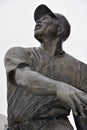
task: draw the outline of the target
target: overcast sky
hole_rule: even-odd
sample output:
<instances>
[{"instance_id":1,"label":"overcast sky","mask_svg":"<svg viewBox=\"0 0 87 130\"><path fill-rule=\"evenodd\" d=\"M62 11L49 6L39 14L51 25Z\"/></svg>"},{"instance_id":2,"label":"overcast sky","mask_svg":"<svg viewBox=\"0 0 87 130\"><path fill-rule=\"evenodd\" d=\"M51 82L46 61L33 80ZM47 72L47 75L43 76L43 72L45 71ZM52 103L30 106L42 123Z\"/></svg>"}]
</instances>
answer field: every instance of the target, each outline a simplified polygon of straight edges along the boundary
<instances>
[{"instance_id":1,"label":"overcast sky","mask_svg":"<svg viewBox=\"0 0 87 130\"><path fill-rule=\"evenodd\" d=\"M66 16L69 21L71 25L71 34L67 41L65 42L64 43L64 50L71 55L84 62L87 63L87 0L0 0L0 81L1 79L0 86L0 113L6 115L7 113L7 103L6 94L6 80L4 64L4 56L8 49L15 46L31 47L32 46L39 46L39 45L38 41L35 40L33 36L33 31L35 23L33 18L33 14L36 7L40 4L45 4L55 12L61 13L62 14Z\"/></svg>"}]
</instances>

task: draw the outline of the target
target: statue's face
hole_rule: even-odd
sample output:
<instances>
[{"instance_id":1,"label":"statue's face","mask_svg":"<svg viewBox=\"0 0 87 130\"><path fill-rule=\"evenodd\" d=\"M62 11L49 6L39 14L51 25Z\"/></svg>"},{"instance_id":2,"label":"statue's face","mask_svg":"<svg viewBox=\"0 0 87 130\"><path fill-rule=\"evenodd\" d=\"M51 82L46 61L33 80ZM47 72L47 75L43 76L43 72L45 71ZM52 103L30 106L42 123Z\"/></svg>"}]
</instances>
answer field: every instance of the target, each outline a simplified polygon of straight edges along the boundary
<instances>
[{"instance_id":1,"label":"statue's face","mask_svg":"<svg viewBox=\"0 0 87 130\"><path fill-rule=\"evenodd\" d=\"M58 19L52 17L48 15L46 15L42 17L37 21L36 22L36 27L35 25L34 35L37 40L40 40L38 41L45 39L43 38L47 38L51 37L51 38L57 35L58 21L59 23Z\"/></svg>"}]
</instances>

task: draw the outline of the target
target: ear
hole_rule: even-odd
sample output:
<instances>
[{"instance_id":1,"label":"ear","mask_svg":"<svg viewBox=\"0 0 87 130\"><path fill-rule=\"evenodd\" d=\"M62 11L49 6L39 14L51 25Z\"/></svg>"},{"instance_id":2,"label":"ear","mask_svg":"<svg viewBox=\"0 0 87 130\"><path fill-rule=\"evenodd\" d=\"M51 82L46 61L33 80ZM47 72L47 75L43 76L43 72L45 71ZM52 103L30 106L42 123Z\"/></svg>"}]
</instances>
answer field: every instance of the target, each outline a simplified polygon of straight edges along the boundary
<instances>
[{"instance_id":1,"label":"ear","mask_svg":"<svg viewBox=\"0 0 87 130\"><path fill-rule=\"evenodd\" d=\"M63 33L64 32L64 28L63 25L59 25L57 31L57 35L59 35Z\"/></svg>"}]
</instances>

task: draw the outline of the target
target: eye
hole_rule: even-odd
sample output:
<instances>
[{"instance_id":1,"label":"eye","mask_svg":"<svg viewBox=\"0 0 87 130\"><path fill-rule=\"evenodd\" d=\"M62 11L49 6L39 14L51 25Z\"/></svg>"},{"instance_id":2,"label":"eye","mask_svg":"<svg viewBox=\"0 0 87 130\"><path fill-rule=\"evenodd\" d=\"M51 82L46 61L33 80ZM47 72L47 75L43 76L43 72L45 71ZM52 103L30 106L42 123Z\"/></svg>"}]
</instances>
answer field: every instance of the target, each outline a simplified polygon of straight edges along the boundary
<instances>
[{"instance_id":1,"label":"eye","mask_svg":"<svg viewBox=\"0 0 87 130\"><path fill-rule=\"evenodd\" d=\"M42 19L43 20L49 19L49 16L43 16Z\"/></svg>"}]
</instances>

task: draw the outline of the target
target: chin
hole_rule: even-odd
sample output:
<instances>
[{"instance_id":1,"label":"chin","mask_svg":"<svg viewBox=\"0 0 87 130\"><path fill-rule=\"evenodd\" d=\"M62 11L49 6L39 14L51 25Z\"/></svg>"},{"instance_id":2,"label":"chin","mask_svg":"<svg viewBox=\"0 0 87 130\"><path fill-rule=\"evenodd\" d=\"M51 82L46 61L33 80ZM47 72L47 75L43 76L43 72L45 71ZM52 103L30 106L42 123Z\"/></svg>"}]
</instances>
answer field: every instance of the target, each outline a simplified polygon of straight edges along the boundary
<instances>
[{"instance_id":1,"label":"chin","mask_svg":"<svg viewBox=\"0 0 87 130\"><path fill-rule=\"evenodd\" d=\"M42 39L40 35L38 35L35 33L34 35L35 39L36 39L41 43L42 43Z\"/></svg>"},{"instance_id":2,"label":"chin","mask_svg":"<svg viewBox=\"0 0 87 130\"><path fill-rule=\"evenodd\" d=\"M42 39L40 34L35 32L34 35L35 39L36 39L41 43L42 43Z\"/></svg>"}]
</instances>

